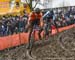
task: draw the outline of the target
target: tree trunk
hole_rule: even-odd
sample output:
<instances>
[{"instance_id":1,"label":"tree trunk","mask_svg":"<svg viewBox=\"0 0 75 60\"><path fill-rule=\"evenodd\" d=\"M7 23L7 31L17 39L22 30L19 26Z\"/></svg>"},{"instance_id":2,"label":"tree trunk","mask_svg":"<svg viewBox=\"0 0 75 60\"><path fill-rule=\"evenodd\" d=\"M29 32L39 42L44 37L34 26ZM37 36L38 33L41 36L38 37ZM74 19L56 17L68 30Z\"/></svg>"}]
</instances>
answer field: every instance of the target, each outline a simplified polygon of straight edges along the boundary
<instances>
[{"instance_id":1,"label":"tree trunk","mask_svg":"<svg viewBox=\"0 0 75 60\"><path fill-rule=\"evenodd\" d=\"M38 1L36 1L36 3L34 7L32 7L32 1L34 0L30 0L28 4L27 0L26 1L26 2L30 8L31 11L35 8L38 3Z\"/></svg>"},{"instance_id":2,"label":"tree trunk","mask_svg":"<svg viewBox=\"0 0 75 60\"><path fill-rule=\"evenodd\" d=\"M32 0L30 0L30 1L29 5L32 12L33 9L32 4Z\"/></svg>"}]
</instances>

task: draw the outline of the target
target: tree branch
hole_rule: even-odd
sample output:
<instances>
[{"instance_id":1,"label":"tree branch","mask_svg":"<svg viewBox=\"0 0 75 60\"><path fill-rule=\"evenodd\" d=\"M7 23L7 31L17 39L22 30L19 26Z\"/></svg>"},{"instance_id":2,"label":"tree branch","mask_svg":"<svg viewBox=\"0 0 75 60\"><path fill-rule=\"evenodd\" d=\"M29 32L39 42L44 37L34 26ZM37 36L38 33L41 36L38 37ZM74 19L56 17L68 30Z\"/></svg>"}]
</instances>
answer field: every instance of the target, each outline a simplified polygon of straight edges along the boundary
<instances>
[{"instance_id":1,"label":"tree branch","mask_svg":"<svg viewBox=\"0 0 75 60\"><path fill-rule=\"evenodd\" d=\"M30 7L30 4L26 1L28 0L25 0L28 6Z\"/></svg>"},{"instance_id":2,"label":"tree branch","mask_svg":"<svg viewBox=\"0 0 75 60\"><path fill-rule=\"evenodd\" d=\"M37 1L34 7L33 8L33 9L37 6L38 2L39 1Z\"/></svg>"}]
</instances>

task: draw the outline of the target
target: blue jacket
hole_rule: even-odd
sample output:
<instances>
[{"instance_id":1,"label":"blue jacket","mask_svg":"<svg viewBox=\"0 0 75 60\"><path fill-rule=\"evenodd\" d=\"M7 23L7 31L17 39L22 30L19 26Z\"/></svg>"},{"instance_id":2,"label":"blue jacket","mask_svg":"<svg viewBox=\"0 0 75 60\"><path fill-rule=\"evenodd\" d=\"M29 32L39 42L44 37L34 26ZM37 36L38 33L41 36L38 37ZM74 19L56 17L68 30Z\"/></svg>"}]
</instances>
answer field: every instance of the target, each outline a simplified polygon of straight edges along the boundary
<instances>
[{"instance_id":1,"label":"blue jacket","mask_svg":"<svg viewBox=\"0 0 75 60\"><path fill-rule=\"evenodd\" d=\"M45 20L49 19L53 19L53 15L54 15L52 11L50 12L51 11L47 11L43 16L44 21Z\"/></svg>"}]
</instances>

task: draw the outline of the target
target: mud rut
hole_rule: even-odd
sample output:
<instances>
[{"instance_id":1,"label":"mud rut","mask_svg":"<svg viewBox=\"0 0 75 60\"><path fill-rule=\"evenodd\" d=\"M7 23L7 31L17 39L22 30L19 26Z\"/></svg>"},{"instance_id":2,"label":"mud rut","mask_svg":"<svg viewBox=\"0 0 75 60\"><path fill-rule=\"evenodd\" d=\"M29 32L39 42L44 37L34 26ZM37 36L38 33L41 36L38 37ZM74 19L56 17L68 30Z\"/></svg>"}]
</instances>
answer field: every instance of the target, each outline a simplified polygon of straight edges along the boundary
<instances>
[{"instance_id":1,"label":"mud rut","mask_svg":"<svg viewBox=\"0 0 75 60\"><path fill-rule=\"evenodd\" d=\"M33 49L32 48L31 56L28 56L27 53L26 46L24 45L10 49L5 50L0 52L0 60L75 60L75 28L71 28L73 29L68 30L58 34L59 35L52 36L48 39L50 40L46 40L40 41L35 42L35 45Z\"/></svg>"}]
</instances>

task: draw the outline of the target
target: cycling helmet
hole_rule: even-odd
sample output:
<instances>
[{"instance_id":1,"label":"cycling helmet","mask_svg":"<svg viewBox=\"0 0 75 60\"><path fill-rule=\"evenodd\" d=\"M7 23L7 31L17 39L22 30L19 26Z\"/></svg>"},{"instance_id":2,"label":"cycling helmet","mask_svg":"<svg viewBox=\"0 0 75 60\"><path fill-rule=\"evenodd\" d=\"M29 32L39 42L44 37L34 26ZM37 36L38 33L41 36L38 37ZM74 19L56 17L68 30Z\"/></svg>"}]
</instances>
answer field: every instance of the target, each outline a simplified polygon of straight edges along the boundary
<instances>
[{"instance_id":1,"label":"cycling helmet","mask_svg":"<svg viewBox=\"0 0 75 60\"><path fill-rule=\"evenodd\" d=\"M37 8L33 10L35 11L33 12L40 13L41 10L38 8Z\"/></svg>"}]
</instances>

